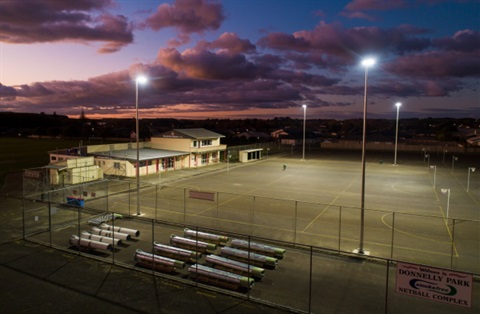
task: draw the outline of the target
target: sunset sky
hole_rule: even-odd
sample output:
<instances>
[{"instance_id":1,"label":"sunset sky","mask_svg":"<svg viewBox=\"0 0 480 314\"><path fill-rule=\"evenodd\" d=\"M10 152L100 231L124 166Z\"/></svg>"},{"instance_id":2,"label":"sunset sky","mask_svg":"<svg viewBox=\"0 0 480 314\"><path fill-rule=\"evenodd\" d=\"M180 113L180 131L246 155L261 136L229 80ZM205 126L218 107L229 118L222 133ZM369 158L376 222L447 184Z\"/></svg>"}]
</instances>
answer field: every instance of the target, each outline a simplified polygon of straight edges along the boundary
<instances>
[{"instance_id":1,"label":"sunset sky","mask_svg":"<svg viewBox=\"0 0 480 314\"><path fill-rule=\"evenodd\" d=\"M0 0L0 111L60 114L79 117L82 110L88 118L115 117L133 117L135 113L135 77L141 73L149 77L148 83L139 87L140 118L202 119L207 118L244 118L303 117L302 103L307 105L307 118L344 119L362 118L365 70L360 63L364 57L373 56L378 62L368 70L368 118L396 119L396 102L402 102L400 118L427 117L480 118L480 0L226 0L220 1L198 0L74 0Z\"/></svg>"}]
</instances>

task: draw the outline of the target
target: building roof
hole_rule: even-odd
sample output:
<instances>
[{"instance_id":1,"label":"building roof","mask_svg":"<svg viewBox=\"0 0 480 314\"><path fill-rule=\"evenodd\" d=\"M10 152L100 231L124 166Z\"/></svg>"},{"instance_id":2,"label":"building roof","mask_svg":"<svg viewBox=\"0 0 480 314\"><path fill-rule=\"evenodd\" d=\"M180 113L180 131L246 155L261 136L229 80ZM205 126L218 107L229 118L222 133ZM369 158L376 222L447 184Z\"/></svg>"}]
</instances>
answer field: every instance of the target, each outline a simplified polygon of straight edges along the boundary
<instances>
[{"instance_id":1,"label":"building roof","mask_svg":"<svg viewBox=\"0 0 480 314\"><path fill-rule=\"evenodd\" d=\"M189 152L177 151L166 150L154 149L150 149L140 148L139 151L139 160L141 161L172 157L180 156L189 154ZM137 156L137 149L128 149L126 150L119 150L113 151L97 152L93 154L97 157L104 157L112 159L127 160L136 160Z\"/></svg>"},{"instance_id":2,"label":"building roof","mask_svg":"<svg viewBox=\"0 0 480 314\"><path fill-rule=\"evenodd\" d=\"M209 130L202 128L192 128L190 129L174 129L170 131L165 132L158 135L154 135L153 137L172 138L187 138L200 140L207 139L212 139L221 138L225 137L225 136Z\"/></svg>"}]
</instances>

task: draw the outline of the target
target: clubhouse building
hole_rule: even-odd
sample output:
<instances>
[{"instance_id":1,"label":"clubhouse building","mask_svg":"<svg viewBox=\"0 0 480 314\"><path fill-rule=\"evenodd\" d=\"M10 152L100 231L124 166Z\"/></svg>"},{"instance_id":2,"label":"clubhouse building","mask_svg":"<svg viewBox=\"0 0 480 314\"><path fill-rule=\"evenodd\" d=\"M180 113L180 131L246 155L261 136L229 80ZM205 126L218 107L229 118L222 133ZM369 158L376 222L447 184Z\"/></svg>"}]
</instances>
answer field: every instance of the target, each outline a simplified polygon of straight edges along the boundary
<instances>
[{"instance_id":1,"label":"clubhouse building","mask_svg":"<svg viewBox=\"0 0 480 314\"><path fill-rule=\"evenodd\" d=\"M154 135L149 142L140 142L138 152L138 174L142 176L164 172L213 165L220 162L222 153L226 154L226 145L220 144L220 139L225 136L202 128L192 129L174 129L170 131ZM49 152L50 162L46 167L49 171L49 183L54 185L74 184L102 179L104 175L110 175L122 177L135 177L137 172L137 142L83 146Z\"/></svg>"}]
</instances>

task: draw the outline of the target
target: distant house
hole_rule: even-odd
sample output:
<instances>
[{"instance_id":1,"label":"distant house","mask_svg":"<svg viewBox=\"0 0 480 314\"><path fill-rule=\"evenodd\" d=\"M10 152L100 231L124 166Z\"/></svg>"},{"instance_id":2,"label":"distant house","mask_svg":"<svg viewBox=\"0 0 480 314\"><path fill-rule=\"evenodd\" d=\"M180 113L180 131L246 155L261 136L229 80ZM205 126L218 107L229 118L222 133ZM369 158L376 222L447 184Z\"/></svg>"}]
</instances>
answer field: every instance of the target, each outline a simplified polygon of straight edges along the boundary
<instances>
[{"instance_id":1,"label":"distant house","mask_svg":"<svg viewBox=\"0 0 480 314\"><path fill-rule=\"evenodd\" d=\"M219 144L223 135L201 128L195 129L175 129L152 136L151 142L140 142L138 150L138 172L140 176L181 169L206 166L219 163L221 154L226 151L226 145ZM96 167L101 169L102 174L97 176L103 178L103 174L127 177L135 177L137 173L137 148L135 142L125 143L95 145L85 146L49 152L50 158L50 163L47 167L54 169L58 166L59 171L62 171L65 160L76 159L87 156L92 158L92 162ZM50 182L61 183L58 179Z\"/></svg>"},{"instance_id":2,"label":"distant house","mask_svg":"<svg viewBox=\"0 0 480 314\"><path fill-rule=\"evenodd\" d=\"M250 139L263 140L267 140L271 138L271 136L266 133L262 132L252 131L244 131L246 132L241 132L236 134L235 137L240 138Z\"/></svg>"},{"instance_id":3,"label":"distant house","mask_svg":"<svg viewBox=\"0 0 480 314\"><path fill-rule=\"evenodd\" d=\"M280 129L278 130L272 131L270 134L272 138L278 138L282 136L286 136L289 134L282 129Z\"/></svg>"}]
</instances>

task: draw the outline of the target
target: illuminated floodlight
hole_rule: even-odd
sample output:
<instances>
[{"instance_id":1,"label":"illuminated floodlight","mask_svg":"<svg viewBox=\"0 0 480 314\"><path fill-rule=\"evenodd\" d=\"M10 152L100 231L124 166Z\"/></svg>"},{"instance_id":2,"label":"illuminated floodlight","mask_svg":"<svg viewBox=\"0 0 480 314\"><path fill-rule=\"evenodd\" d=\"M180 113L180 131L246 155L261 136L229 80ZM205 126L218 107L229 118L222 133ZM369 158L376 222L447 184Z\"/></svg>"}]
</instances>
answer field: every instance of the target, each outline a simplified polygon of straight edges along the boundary
<instances>
[{"instance_id":1,"label":"illuminated floodlight","mask_svg":"<svg viewBox=\"0 0 480 314\"><path fill-rule=\"evenodd\" d=\"M366 58L362 60L361 65L365 67L369 67L374 65L376 62L377 61L373 58Z\"/></svg>"}]
</instances>

